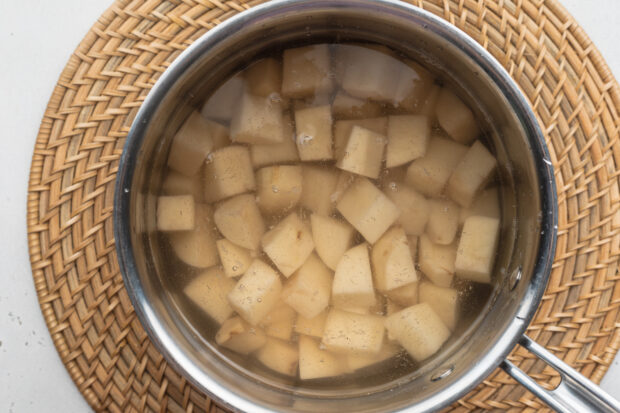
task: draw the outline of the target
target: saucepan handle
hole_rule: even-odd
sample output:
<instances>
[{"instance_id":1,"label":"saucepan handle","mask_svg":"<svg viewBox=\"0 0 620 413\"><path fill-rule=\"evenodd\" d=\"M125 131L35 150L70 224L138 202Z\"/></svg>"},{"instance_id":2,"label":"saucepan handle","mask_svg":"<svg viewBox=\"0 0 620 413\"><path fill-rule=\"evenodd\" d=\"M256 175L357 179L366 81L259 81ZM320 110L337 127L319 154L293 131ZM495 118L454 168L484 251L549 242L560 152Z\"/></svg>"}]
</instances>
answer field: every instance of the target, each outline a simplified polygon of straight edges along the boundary
<instances>
[{"instance_id":1,"label":"saucepan handle","mask_svg":"<svg viewBox=\"0 0 620 413\"><path fill-rule=\"evenodd\" d=\"M601 412L620 412L620 402L612 397L591 381L525 335L519 340L519 344L558 372L561 378L560 384L553 390L547 390L540 386L537 382L508 360L504 360L501 365L505 372L556 411L563 413Z\"/></svg>"}]
</instances>

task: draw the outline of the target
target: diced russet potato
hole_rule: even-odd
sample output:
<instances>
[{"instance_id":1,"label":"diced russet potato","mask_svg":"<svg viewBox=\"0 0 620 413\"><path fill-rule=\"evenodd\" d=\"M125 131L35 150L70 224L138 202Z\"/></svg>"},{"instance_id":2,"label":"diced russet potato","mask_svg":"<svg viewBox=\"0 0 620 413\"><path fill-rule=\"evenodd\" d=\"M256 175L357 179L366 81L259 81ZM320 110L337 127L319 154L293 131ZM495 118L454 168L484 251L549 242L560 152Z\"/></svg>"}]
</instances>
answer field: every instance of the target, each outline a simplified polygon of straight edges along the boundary
<instances>
[{"instance_id":1,"label":"diced russet potato","mask_svg":"<svg viewBox=\"0 0 620 413\"><path fill-rule=\"evenodd\" d=\"M385 304L386 298L381 294L375 293L375 303L371 306L348 305L344 306L334 306L341 310L357 314L368 315L378 315L382 316L385 315Z\"/></svg>"},{"instance_id":2,"label":"diced russet potato","mask_svg":"<svg viewBox=\"0 0 620 413\"><path fill-rule=\"evenodd\" d=\"M302 316L310 320L321 313L329 305L332 285L332 273L328 267L322 262L316 254L312 253L304 263L285 284L282 293L283 300Z\"/></svg>"},{"instance_id":3,"label":"diced russet potato","mask_svg":"<svg viewBox=\"0 0 620 413\"><path fill-rule=\"evenodd\" d=\"M346 171L375 179L379 177L385 147L387 140L385 136L359 126L354 126L349 137L342 156L337 163L337 167Z\"/></svg>"},{"instance_id":4,"label":"diced russet potato","mask_svg":"<svg viewBox=\"0 0 620 413\"><path fill-rule=\"evenodd\" d=\"M464 224L465 220L471 216L485 216L491 218L495 218L499 219L501 215L498 190L496 186L483 191L475 198L470 207L460 209L459 222L460 226Z\"/></svg>"},{"instance_id":5,"label":"diced russet potato","mask_svg":"<svg viewBox=\"0 0 620 413\"><path fill-rule=\"evenodd\" d=\"M351 132L355 125L382 135L386 135L387 131L387 117L374 117L376 118L337 120L334 124L334 159L340 159L343 157Z\"/></svg>"},{"instance_id":6,"label":"diced russet potato","mask_svg":"<svg viewBox=\"0 0 620 413\"><path fill-rule=\"evenodd\" d=\"M235 195L254 190L256 186L248 148L243 146L229 146L211 153L207 159L204 167L205 199L209 202L216 202Z\"/></svg>"},{"instance_id":7,"label":"diced russet potato","mask_svg":"<svg viewBox=\"0 0 620 413\"><path fill-rule=\"evenodd\" d=\"M335 200L331 200L339 178L339 171L335 169L325 167L310 165L302 165L302 187L303 189L300 202L303 207L319 215L327 216L331 214L335 207Z\"/></svg>"},{"instance_id":8,"label":"diced russet potato","mask_svg":"<svg viewBox=\"0 0 620 413\"><path fill-rule=\"evenodd\" d=\"M239 317L235 316L223 322L215 337L216 343L235 352L242 354L249 354L261 348L266 342L266 338L265 334L260 328L252 326Z\"/></svg>"},{"instance_id":9,"label":"diced russet potato","mask_svg":"<svg viewBox=\"0 0 620 413\"><path fill-rule=\"evenodd\" d=\"M229 304L227 297L235 286L235 281L225 276L222 270L216 267L213 267L201 272L186 285L183 290L184 295L193 303L219 324L223 323L226 320L232 315L234 311L233 307Z\"/></svg>"},{"instance_id":10,"label":"diced russet potato","mask_svg":"<svg viewBox=\"0 0 620 413\"><path fill-rule=\"evenodd\" d=\"M214 219L217 228L227 240L239 246L254 251L258 249L265 230L265 224L256 203L254 196L249 194L241 194L222 202L215 208Z\"/></svg>"},{"instance_id":11,"label":"diced russet potato","mask_svg":"<svg viewBox=\"0 0 620 413\"><path fill-rule=\"evenodd\" d=\"M289 376L295 376L297 373L299 358L298 346L279 339L268 337L265 344L256 353L256 358L268 368L281 374Z\"/></svg>"},{"instance_id":12,"label":"diced russet potato","mask_svg":"<svg viewBox=\"0 0 620 413\"><path fill-rule=\"evenodd\" d=\"M256 144L270 144L282 142L285 138L284 133L285 131L281 105L279 100L268 97L258 96L251 94L246 91L241 97L239 106L235 111L234 115L231 121L230 133L230 137L233 142Z\"/></svg>"},{"instance_id":13,"label":"diced russet potato","mask_svg":"<svg viewBox=\"0 0 620 413\"><path fill-rule=\"evenodd\" d=\"M447 183L453 171L467 151L467 147L451 140L439 137L431 137L424 157L414 160L409 166L407 172L407 181L415 189L425 195L431 197L439 197Z\"/></svg>"},{"instance_id":14,"label":"diced russet potato","mask_svg":"<svg viewBox=\"0 0 620 413\"><path fill-rule=\"evenodd\" d=\"M269 257L284 276L288 277L301 267L315 247L314 246L311 233L308 225L300 219L297 213L293 212L283 219L272 229L265 233L261 241L263 250Z\"/></svg>"},{"instance_id":15,"label":"diced russet potato","mask_svg":"<svg viewBox=\"0 0 620 413\"><path fill-rule=\"evenodd\" d=\"M419 112L422 108L433 86L434 79L430 72L419 64L410 60L405 60L404 63L410 70L403 71L399 80L399 87L406 92L398 103L398 107L413 112Z\"/></svg>"},{"instance_id":16,"label":"diced russet potato","mask_svg":"<svg viewBox=\"0 0 620 413\"><path fill-rule=\"evenodd\" d=\"M254 63L244 71L244 77L247 89L254 95L266 97L274 93L279 95L280 93L282 81L282 71L281 62L274 58L264 58Z\"/></svg>"},{"instance_id":17,"label":"diced russet potato","mask_svg":"<svg viewBox=\"0 0 620 413\"><path fill-rule=\"evenodd\" d=\"M217 122L208 119L206 120L210 132L213 143L213 150L216 150L232 144L229 138L230 132L228 127Z\"/></svg>"},{"instance_id":18,"label":"diced russet potato","mask_svg":"<svg viewBox=\"0 0 620 413\"><path fill-rule=\"evenodd\" d=\"M234 287L228 294L228 299L231 305L243 319L253 325L257 325L278 304L282 287L279 274L263 261L255 259L245 273L234 286ZM234 282L234 280L226 278Z\"/></svg>"},{"instance_id":19,"label":"diced russet potato","mask_svg":"<svg viewBox=\"0 0 620 413\"><path fill-rule=\"evenodd\" d=\"M357 178L349 187L340 198L337 204L337 209L352 226L359 231L369 243L373 244L399 217L399 211L395 204L373 184L369 180L362 178Z\"/></svg>"},{"instance_id":20,"label":"diced russet potato","mask_svg":"<svg viewBox=\"0 0 620 413\"><path fill-rule=\"evenodd\" d=\"M456 243L449 245L442 245L433 243L426 234L419 237L418 258L420 269L435 285L443 287L450 287L455 271L455 263L457 251Z\"/></svg>"},{"instance_id":21,"label":"diced russet potato","mask_svg":"<svg viewBox=\"0 0 620 413\"><path fill-rule=\"evenodd\" d=\"M419 292L418 281L413 283L407 284L401 287L390 290L386 292L386 296L390 299L388 300L403 307L407 307L418 303Z\"/></svg>"},{"instance_id":22,"label":"diced russet potato","mask_svg":"<svg viewBox=\"0 0 620 413\"><path fill-rule=\"evenodd\" d=\"M299 375L300 379L313 379L336 376L342 374L345 370L344 361L341 356L322 349L318 341L310 337L301 335L299 338Z\"/></svg>"},{"instance_id":23,"label":"diced russet potato","mask_svg":"<svg viewBox=\"0 0 620 413\"><path fill-rule=\"evenodd\" d=\"M353 119L362 118L371 118L379 116L382 111L381 105L376 102L361 99L350 96L340 90L333 99L332 106L333 117Z\"/></svg>"},{"instance_id":24,"label":"diced russet potato","mask_svg":"<svg viewBox=\"0 0 620 413\"><path fill-rule=\"evenodd\" d=\"M169 241L172 248L178 258L185 263L191 266L199 268L207 268L218 264L218 254L216 248L216 234L212 208L206 204L195 204L194 208L195 212L195 229L188 231L176 231L168 234Z\"/></svg>"},{"instance_id":25,"label":"diced russet potato","mask_svg":"<svg viewBox=\"0 0 620 413\"><path fill-rule=\"evenodd\" d=\"M459 225L460 207L452 201L444 200L432 200L430 203L430 209L429 218L426 227L426 232L430 240L436 244L447 245L452 244L455 238Z\"/></svg>"},{"instance_id":26,"label":"diced russet potato","mask_svg":"<svg viewBox=\"0 0 620 413\"><path fill-rule=\"evenodd\" d=\"M333 149L332 124L331 107L327 105L297 110L295 112L296 136L296 144L301 161L310 161L329 160L333 159Z\"/></svg>"},{"instance_id":27,"label":"diced russet potato","mask_svg":"<svg viewBox=\"0 0 620 413\"><path fill-rule=\"evenodd\" d=\"M247 269L253 261L252 255L250 250L239 246L231 242L227 239L221 239L216 241L217 250L224 272L229 277L234 277L242 275Z\"/></svg>"},{"instance_id":28,"label":"diced russet potato","mask_svg":"<svg viewBox=\"0 0 620 413\"><path fill-rule=\"evenodd\" d=\"M206 102L201 109L201 113L205 118L228 122L229 122L238 108L239 100L243 91L244 85L244 81L242 77L238 75L229 79L216 90Z\"/></svg>"},{"instance_id":29,"label":"diced russet potato","mask_svg":"<svg viewBox=\"0 0 620 413\"><path fill-rule=\"evenodd\" d=\"M283 67L282 94L287 97L296 98L302 98L314 95L325 95L332 91L333 83L330 74L331 65L330 60L330 53L327 45L312 45L293 49L288 49L283 52Z\"/></svg>"},{"instance_id":30,"label":"diced russet potato","mask_svg":"<svg viewBox=\"0 0 620 413\"><path fill-rule=\"evenodd\" d=\"M328 314L322 341L327 350L342 353L352 353L377 354L381 349L385 332L384 325L384 317L373 315L362 315L336 309L331 309Z\"/></svg>"},{"instance_id":31,"label":"diced russet potato","mask_svg":"<svg viewBox=\"0 0 620 413\"><path fill-rule=\"evenodd\" d=\"M482 283L490 283L493 266L495 260L500 228L500 223L499 219L479 216L471 216L465 221L456 254L456 261L455 268L457 276L460 278Z\"/></svg>"},{"instance_id":32,"label":"diced russet potato","mask_svg":"<svg viewBox=\"0 0 620 413\"><path fill-rule=\"evenodd\" d=\"M295 165L276 165L259 169L256 173L257 199L258 206L264 213L271 214L278 214L290 209L297 205L301 197L302 191L302 170L301 166Z\"/></svg>"},{"instance_id":33,"label":"diced russet potato","mask_svg":"<svg viewBox=\"0 0 620 413\"><path fill-rule=\"evenodd\" d=\"M400 115L388 117L386 159L386 168L391 168L405 164L425 155L431 131L431 125L428 117L423 115Z\"/></svg>"},{"instance_id":34,"label":"diced russet potato","mask_svg":"<svg viewBox=\"0 0 620 413\"><path fill-rule=\"evenodd\" d=\"M441 127L456 141L465 144L471 143L480 133L476 120L472 111L461 99L448 89L444 88L439 92L436 105L436 116Z\"/></svg>"},{"instance_id":35,"label":"diced russet potato","mask_svg":"<svg viewBox=\"0 0 620 413\"><path fill-rule=\"evenodd\" d=\"M293 330L297 315L294 309L282 301L281 303L276 305L263 319L260 324L264 329L266 335L283 340L290 340L292 335Z\"/></svg>"},{"instance_id":36,"label":"diced russet potato","mask_svg":"<svg viewBox=\"0 0 620 413\"><path fill-rule=\"evenodd\" d=\"M456 289L440 287L425 281L420 283L419 288L419 301L422 303L427 303L435 312L449 329L453 331L456 325L458 317L458 293Z\"/></svg>"},{"instance_id":37,"label":"diced russet potato","mask_svg":"<svg viewBox=\"0 0 620 413\"><path fill-rule=\"evenodd\" d=\"M355 233L355 230L347 223L337 219L316 214L312 214L311 219L311 228L314 244L319 257L330 269L335 270L338 263L345 251L351 247Z\"/></svg>"},{"instance_id":38,"label":"diced russet potato","mask_svg":"<svg viewBox=\"0 0 620 413\"><path fill-rule=\"evenodd\" d=\"M382 237L373 245L371 254L374 279L374 286L381 292L392 290L417 281L418 277L405 232L400 226L394 226L384 233Z\"/></svg>"},{"instance_id":39,"label":"diced russet potato","mask_svg":"<svg viewBox=\"0 0 620 413\"><path fill-rule=\"evenodd\" d=\"M372 307L376 302L375 294L373 286L372 275L368 251L368 245L363 243L346 251L338 263L335 272L332 288L332 301L335 307L345 308L350 307Z\"/></svg>"},{"instance_id":40,"label":"diced russet potato","mask_svg":"<svg viewBox=\"0 0 620 413\"><path fill-rule=\"evenodd\" d=\"M421 361L436 353L447 340L450 335L450 331L440 318L427 303L422 303L407 308L388 317L385 321L385 326L387 330L407 351L415 361Z\"/></svg>"},{"instance_id":41,"label":"diced russet potato","mask_svg":"<svg viewBox=\"0 0 620 413\"><path fill-rule=\"evenodd\" d=\"M390 200L397 206L400 214L397 222L402 226L406 234L413 235L420 235L424 233L431 210L429 201L423 195L403 184L396 184L394 188L385 189L385 192Z\"/></svg>"},{"instance_id":42,"label":"diced russet potato","mask_svg":"<svg viewBox=\"0 0 620 413\"><path fill-rule=\"evenodd\" d=\"M327 317L327 311L323 311L315 317L308 319L298 314L294 328L294 330L296 333L319 338L322 338L324 331L325 324Z\"/></svg>"},{"instance_id":43,"label":"diced russet potato","mask_svg":"<svg viewBox=\"0 0 620 413\"><path fill-rule=\"evenodd\" d=\"M250 146L251 161L254 168L257 169L267 165L293 163L299 161L299 157L295 140L293 122L289 114L283 114L284 138L282 142L273 144L256 144Z\"/></svg>"},{"instance_id":44,"label":"diced russet potato","mask_svg":"<svg viewBox=\"0 0 620 413\"><path fill-rule=\"evenodd\" d=\"M161 231L187 231L195 228L195 206L193 197L190 195L179 195L175 196L159 196L157 204L157 229Z\"/></svg>"},{"instance_id":45,"label":"diced russet potato","mask_svg":"<svg viewBox=\"0 0 620 413\"><path fill-rule=\"evenodd\" d=\"M384 342L381 348L377 354L347 354L346 359L348 370L358 370L387 360L397 355L400 350L398 346L392 343Z\"/></svg>"},{"instance_id":46,"label":"diced russet potato","mask_svg":"<svg viewBox=\"0 0 620 413\"><path fill-rule=\"evenodd\" d=\"M197 174L204 161L213 148L213 142L208 121L197 112L195 111L190 114L173 138L168 157L167 165L171 169L190 177Z\"/></svg>"},{"instance_id":47,"label":"diced russet potato","mask_svg":"<svg viewBox=\"0 0 620 413\"><path fill-rule=\"evenodd\" d=\"M180 173L170 170L167 174L162 184L162 193L165 195L192 195L195 202L202 202L204 198L204 186L201 179L201 174L199 173L191 177L189 177Z\"/></svg>"},{"instance_id":48,"label":"diced russet potato","mask_svg":"<svg viewBox=\"0 0 620 413\"><path fill-rule=\"evenodd\" d=\"M495 170L497 162L491 153L477 140L464 156L453 172L448 182L447 189L447 194L456 202L464 207L469 207L472 203L475 197L491 178Z\"/></svg>"}]
</instances>

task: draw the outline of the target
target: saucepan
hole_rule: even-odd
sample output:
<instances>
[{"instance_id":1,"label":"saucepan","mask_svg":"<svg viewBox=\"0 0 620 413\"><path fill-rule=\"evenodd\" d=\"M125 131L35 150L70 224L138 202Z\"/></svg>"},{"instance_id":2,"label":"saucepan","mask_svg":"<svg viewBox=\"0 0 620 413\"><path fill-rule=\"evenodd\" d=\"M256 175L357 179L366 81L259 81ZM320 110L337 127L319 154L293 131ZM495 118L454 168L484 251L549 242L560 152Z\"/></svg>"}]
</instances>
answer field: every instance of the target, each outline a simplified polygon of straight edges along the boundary
<instances>
[{"instance_id":1,"label":"saucepan","mask_svg":"<svg viewBox=\"0 0 620 413\"><path fill-rule=\"evenodd\" d=\"M195 385L223 405L238 411L362 412L399 411L431 412L443 408L468 392L499 366L555 410L567 412L620 411L620 404L566 364L524 335L544 294L554 255L557 226L557 202L553 171L542 133L528 102L510 76L492 56L462 31L425 11L401 2L382 0L280 0L260 5L229 19L197 40L164 72L146 98L131 127L118 170L114 208L116 246L121 269L130 298L147 333L168 361ZM419 61L458 89L482 119L499 162L503 219L500 251L496 263L491 297L483 311L417 371L387 382L317 388L297 387L267 380L238 367L194 330L162 283L161 266L156 253L155 202L172 136L183 120L225 78L268 50L289 45L343 41L381 43ZM506 358L519 344L556 370L562 379L556 390L546 390Z\"/></svg>"}]
</instances>

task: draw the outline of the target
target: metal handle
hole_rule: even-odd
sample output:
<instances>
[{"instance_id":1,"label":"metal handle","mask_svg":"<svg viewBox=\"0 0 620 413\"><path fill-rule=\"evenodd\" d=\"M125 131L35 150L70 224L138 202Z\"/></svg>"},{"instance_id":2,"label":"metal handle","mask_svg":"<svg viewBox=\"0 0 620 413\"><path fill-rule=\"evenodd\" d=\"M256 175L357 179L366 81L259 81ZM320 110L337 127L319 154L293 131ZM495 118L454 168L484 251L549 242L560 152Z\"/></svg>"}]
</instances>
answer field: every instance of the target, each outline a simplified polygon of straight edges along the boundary
<instances>
[{"instance_id":1,"label":"metal handle","mask_svg":"<svg viewBox=\"0 0 620 413\"><path fill-rule=\"evenodd\" d=\"M552 367L560 374L561 382L554 390L547 390L540 386L537 382L508 360L504 360L501 365L505 372L552 408L558 412L565 413L598 412L620 412L620 403L588 379L541 346L525 335L519 341L520 345Z\"/></svg>"}]
</instances>

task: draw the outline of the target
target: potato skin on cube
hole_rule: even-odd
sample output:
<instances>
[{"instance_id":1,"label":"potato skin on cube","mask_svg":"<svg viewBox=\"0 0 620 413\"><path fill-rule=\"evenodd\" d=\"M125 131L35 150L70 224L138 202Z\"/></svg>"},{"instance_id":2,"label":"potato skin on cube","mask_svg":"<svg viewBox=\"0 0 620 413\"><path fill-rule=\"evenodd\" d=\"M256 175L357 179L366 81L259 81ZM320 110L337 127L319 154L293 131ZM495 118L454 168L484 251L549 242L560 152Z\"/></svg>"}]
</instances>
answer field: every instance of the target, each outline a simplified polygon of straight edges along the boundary
<instances>
[{"instance_id":1,"label":"potato skin on cube","mask_svg":"<svg viewBox=\"0 0 620 413\"><path fill-rule=\"evenodd\" d=\"M159 196L157 204L157 229L161 231L187 231L195 228L195 207L192 195L179 195L177 196Z\"/></svg>"},{"instance_id":2,"label":"potato skin on cube","mask_svg":"<svg viewBox=\"0 0 620 413\"><path fill-rule=\"evenodd\" d=\"M184 287L183 292L186 297L219 324L223 323L227 319L232 315L234 310L227 300L227 295L232 291L235 286L235 281L227 277L223 274L222 270L216 267L213 267L201 272Z\"/></svg>"},{"instance_id":3,"label":"potato skin on cube","mask_svg":"<svg viewBox=\"0 0 620 413\"><path fill-rule=\"evenodd\" d=\"M460 278L482 283L490 283L493 266L499 238L500 226L499 219L479 216L471 216L465 221L460 241L457 250L455 268L457 276Z\"/></svg>"}]
</instances>

